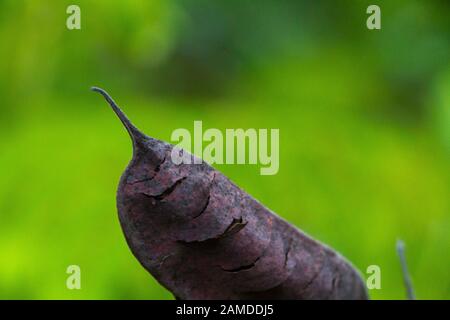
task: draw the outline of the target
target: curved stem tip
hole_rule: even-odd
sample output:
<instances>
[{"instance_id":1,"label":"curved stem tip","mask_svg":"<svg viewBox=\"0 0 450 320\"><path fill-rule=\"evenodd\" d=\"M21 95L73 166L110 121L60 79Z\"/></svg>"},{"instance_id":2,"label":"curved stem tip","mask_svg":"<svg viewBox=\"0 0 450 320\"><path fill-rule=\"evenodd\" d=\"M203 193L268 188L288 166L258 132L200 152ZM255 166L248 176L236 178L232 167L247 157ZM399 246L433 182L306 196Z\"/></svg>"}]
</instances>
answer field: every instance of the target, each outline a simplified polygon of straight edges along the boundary
<instances>
[{"instance_id":1,"label":"curved stem tip","mask_svg":"<svg viewBox=\"0 0 450 320\"><path fill-rule=\"evenodd\" d=\"M135 151L140 144L144 142L148 137L135 127L128 118L119 107L111 97L106 91L98 87L91 87L92 91L100 93L106 100L127 130L133 142L133 147Z\"/></svg>"}]
</instances>

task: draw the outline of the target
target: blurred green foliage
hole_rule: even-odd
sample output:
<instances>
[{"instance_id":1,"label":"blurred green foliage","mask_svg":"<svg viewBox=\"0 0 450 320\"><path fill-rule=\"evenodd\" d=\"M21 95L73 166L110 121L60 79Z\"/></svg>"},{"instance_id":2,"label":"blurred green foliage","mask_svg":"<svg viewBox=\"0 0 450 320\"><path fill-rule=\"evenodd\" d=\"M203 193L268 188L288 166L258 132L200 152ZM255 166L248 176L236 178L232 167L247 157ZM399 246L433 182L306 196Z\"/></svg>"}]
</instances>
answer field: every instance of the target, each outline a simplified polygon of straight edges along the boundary
<instances>
[{"instance_id":1,"label":"blurred green foliage","mask_svg":"<svg viewBox=\"0 0 450 320\"><path fill-rule=\"evenodd\" d=\"M0 107L0 298L30 299L158 299L173 298L132 257L120 229L115 208L115 188L132 152L126 133L102 99L88 90L94 84L109 90L130 117L147 134L168 141L172 130L182 127L191 128L194 120L204 120L204 128L280 128L280 172L274 176L260 176L257 165L222 165L217 168L266 205L307 232L337 249L364 273L368 265L378 264L382 271L382 289L369 292L374 299L405 298L395 239L405 239L410 270L418 299L450 299L450 82L450 46L449 3L444 1L377 1L382 13L382 30L370 32L366 27L368 1L208 1L204 0L62 1L1 0L0 5L0 93L2 100ZM65 287L67 265L81 265L83 289L70 291ZM81 8L82 30L66 30L67 5L78 4Z\"/></svg>"}]
</instances>

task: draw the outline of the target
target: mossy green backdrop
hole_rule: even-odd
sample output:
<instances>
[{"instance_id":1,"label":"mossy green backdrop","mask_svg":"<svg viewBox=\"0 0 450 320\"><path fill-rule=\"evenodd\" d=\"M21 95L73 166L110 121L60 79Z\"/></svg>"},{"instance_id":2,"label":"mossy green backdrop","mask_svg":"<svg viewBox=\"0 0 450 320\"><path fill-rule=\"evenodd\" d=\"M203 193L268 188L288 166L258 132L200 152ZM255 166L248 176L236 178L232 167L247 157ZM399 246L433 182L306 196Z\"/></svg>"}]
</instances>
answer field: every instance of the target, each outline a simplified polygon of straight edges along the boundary
<instances>
[{"instance_id":1,"label":"mossy green backdrop","mask_svg":"<svg viewBox=\"0 0 450 320\"><path fill-rule=\"evenodd\" d=\"M172 295L146 273L129 251L119 226L115 204L116 185L132 154L128 135L100 96L88 90L93 84L108 90L140 129L152 136L168 141L174 128L192 128L194 120L203 120L203 128L280 128L280 170L276 176L261 176L257 165L222 165L216 167L260 201L298 227L341 252L365 274L367 266L374 264L381 266L381 289L369 291L373 299L401 299L405 297L400 265L394 248L397 237L406 241L407 259L418 299L450 299L450 45L449 4L444 1L380 1L382 30L366 29L368 1L251 1L201 0L63 1L1 0L0 9L0 299L172 299ZM66 29L66 7L72 3L81 7L81 30ZM81 290L66 289L66 268L73 263L81 267Z\"/></svg>"}]
</instances>

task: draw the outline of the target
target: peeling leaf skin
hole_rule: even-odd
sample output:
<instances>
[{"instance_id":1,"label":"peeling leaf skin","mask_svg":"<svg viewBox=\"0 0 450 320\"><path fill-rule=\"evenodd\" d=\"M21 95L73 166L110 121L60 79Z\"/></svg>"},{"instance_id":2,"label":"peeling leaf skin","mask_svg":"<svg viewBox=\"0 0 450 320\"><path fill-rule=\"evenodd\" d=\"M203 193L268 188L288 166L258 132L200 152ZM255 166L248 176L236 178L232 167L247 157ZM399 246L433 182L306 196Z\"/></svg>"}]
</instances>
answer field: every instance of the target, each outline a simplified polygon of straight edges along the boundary
<instances>
[{"instance_id":1,"label":"peeling leaf skin","mask_svg":"<svg viewBox=\"0 0 450 320\"><path fill-rule=\"evenodd\" d=\"M146 136L134 127L106 93L102 89L92 88L106 98L129 132L133 142L133 158L121 178L117 194L117 204L121 226L130 249L141 264L165 287L180 299L368 299L364 284L357 271L343 258L331 249L306 235L276 215L234 184L222 174L207 164L187 164L175 165L171 160L172 145Z\"/></svg>"}]
</instances>

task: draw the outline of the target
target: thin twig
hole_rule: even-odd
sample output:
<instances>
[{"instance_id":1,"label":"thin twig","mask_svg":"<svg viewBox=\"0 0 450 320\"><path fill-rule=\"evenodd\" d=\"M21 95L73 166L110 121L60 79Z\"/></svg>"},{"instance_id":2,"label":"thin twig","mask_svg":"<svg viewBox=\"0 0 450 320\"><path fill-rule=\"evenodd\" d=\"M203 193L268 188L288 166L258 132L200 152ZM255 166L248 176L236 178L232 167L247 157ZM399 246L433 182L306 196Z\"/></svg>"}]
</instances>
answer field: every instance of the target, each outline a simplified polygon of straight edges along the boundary
<instances>
[{"instance_id":1,"label":"thin twig","mask_svg":"<svg viewBox=\"0 0 450 320\"><path fill-rule=\"evenodd\" d=\"M403 278L404 284L406 288L407 294L407 298L410 300L414 300L415 298L411 280L408 271L405 255L404 250L405 250L405 246L403 241L399 239L396 244L397 252L399 256L402 269Z\"/></svg>"}]
</instances>

